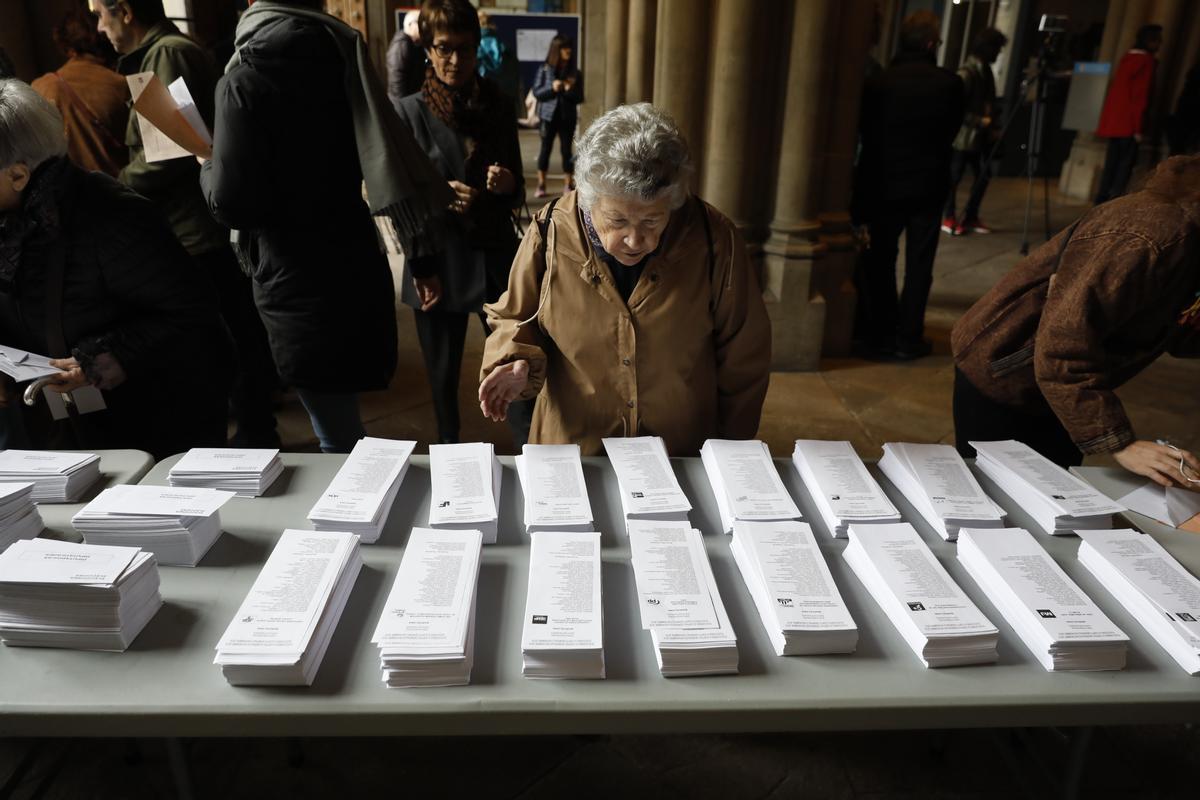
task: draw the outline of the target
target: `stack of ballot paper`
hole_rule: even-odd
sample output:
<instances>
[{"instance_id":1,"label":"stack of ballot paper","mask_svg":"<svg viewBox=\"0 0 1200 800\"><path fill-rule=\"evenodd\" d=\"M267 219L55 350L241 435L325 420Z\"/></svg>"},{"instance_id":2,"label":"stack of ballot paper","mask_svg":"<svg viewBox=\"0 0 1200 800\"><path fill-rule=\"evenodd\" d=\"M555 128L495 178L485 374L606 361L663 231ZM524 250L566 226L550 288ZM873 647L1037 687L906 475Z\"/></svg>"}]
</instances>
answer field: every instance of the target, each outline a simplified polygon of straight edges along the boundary
<instances>
[{"instance_id":1,"label":"stack of ballot paper","mask_svg":"<svg viewBox=\"0 0 1200 800\"><path fill-rule=\"evenodd\" d=\"M414 528L409 537L397 575L372 639L379 649L384 684L392 688L468 685L473 663L476 598L482 541L481 532Z\"/></svg>"},{"instance_id":2,"label":"stack of ballot paper","mask_svg":"<svg viewBox=\"0 0 1200 800\"><path fill-rule=\"evenodd\" d=\"M195 566L221 534L219 510L235 493L227 491L147 485L118 485L105 490L72 518L72 524L88 544L139 547L154 554L158 562L165 565Z\"/></svg>"},{"instance_id":3,"label":"stack of ballot paper","mask_svg":"<svg viewBox=\"0 0 1200 800\"><path fill-rule=\"evenodd\" d=\"M22 539L30 539L36 537L44 528L43 521L32 497L33 484L27 483L0 483L0 552L13 542Z\"/></svg>"},{"instance_id":4,"label":"stack of ballot paper","mask_svg":"<svg viewBox=\"0 0 1200 800\"><path fill-rule=\"evenodd\" d=\"M357 533L364 544L376 542L381 534L407 470L416 442L364 437L355 446L329 485L307 515L315 530L336 530Z\"/></svg>"},{"instance_id":5,"label":"stack of ballot paper","mask_svg":"<svg viewBox=\"0 0 1200 800\"><path fill-rule=\"evenodd\" d=\"M1200 582L1151 536L1125 529L1108 531L1081 531L1078 559L1189 675L1200 675Z\"/></svg>"},{"instance_id":6,"label":"stack of ballot paper","mask_svg":"<svg viewBox=\"0 0 1200 800\"><path fill-rule=\"evenodd\" d=\"M796 440L793 455L793 463L815 503L830 534L836 538L845 538L849 524L893 523L902 521L901 515L869 472L848 441Z\"/></svg>"},{"instance_id":7,"label":"stack of ballot paper","mask_svg":"<svg viewBox=\"0 0 1200 800\"><path fill-rule=\"evenodd\" d=\"M95 454L68 452L17 450L0 451L0 481L11 482L28 482L33 484L33 501L41 503L76 502L100 477L100 457Z\"/></svg>"},{"instance_id":8,"label":"stack of ballot paper","mask_svg":"<svg viewBox=\"0 0 1200 800\"><path fill-rule=\"evenodd\" d=\"M958 559L1028 648L1048 671L1120 670L1125 667L1129 639L1082 591L1026 530L1017 529L960 530Z\"/></svg>"},{"instance_id":9,"label":"stack of ballot paper","mask_svg":"<svg viewBox=\"0 0 1200 800\"><path fill-rule=\"evenodd\" d=\"M62 371L51 365L49 357L30 353L16 348L0 345L0 372L8 375L18 384L39 378L57 374Z\"/></svg>"},{"instance_id":10,"label":"stack of ballot paper","mask_svg":"<svg viewBox=\"0 0 1200 800\"><path fill-rule=\"evenodd\" d=\"M737 673L738 655L736 637L717 588L700 532L680 521L629 520L628 525L632 560L643 629L649 629L660 671L664 677L673 677Z\"/></svg>"},{"instance_id":11,"label":"stack of ballot paper","mask_svg":"<svg viewBox=\"0 0 1200 800\"><path fill-rule=\"evenodd\" d=\"M605 679L601 577L600 532L536 531L530 534L529 575L522 638L523 676L531 678L582 679Z\"/></svg>"},{"instance_id":12,"label":"stack of ballot paper","mask_svg":"<svg viewBox=\"0 0 1200 800\"><path fill-rule=\"evenodd\" d=\"M941 667L995 662L997 658L998 631L953 580L912 526L907 523L869 525L851 525L844 559L911 648L928 667Z\"/></svg>"},{"instance_id":13,"label":"stack of ballot paper","mask_svg":"<svg viewBox=\"0 0 1200 800\"><path fill-rule=\"evenodd\" d=\"M681 488L672 469L663 441L660 437L647 436L630 438L603 438L602 442L615 472L624 516L627 521L638 519L648 520L687 521L691 505Z\"/></svg>"},{"instance_id":14,"label":"stack of ballot paper","mask_svg":"<svg viewBox=\"0 0 1200 800\"><path fill-rule=\"evenodd\" d=\"M217 645L214 663L220 665L227 681L234 685L311 685L321 663L361 567L359 537L353 533L304 531L285 529L250 590Z\"/></svg>"},{"instance_id":15,"label":"stack of ballot paper","mask_svg":"<svg viewBox=\"0 0 1200 800\"><path fill-rule=\"evenodd\" d=\"M1108 529L1112 527L1112 515L1125 509L1082 480L1038 453L1027 445L1016 440L970 443L977 451L976 466L1005 492L1049 534L1068 534L1080 529Z\"/></svg>"},{"instance_id":16,"label":"stack of ballot paper","mask_svg":"<svg viewBox=\"0 0 1200 800\"><path fill-rule=\"evenodd\" d=\"M949 445L900 443L885 443L883 456L878 464L880 469L914 506L929 525L948 541L955 541L959 527L969 527L979 529L1004 527L1004 511L987 496L955 448Z\"/></svg>"},{"instance_id":17,"label":"stack of ballot paper","mask_svg":"<svg viewBox=\"0 0 1200 800\"><path fill-rule=\"evenodd\" d=\"M836 586L809 526L797 521L767 522L738 522L734 524L731 551L778 656L795 655L849 653L856 649L858 630Z\"/></svg>"},{"instance_id":18,"label":"stack of ballot paper","mask_svg":"<svg viewBox=\"0 0 1200 800\"><path fill-rule=\"evenodd\" d=\"M735 520L764 522L800 519L801 513L784 486L766 445L758 440L731 440L709 439L701 448L701 459L716 499L723 530L731 534Z\"/></svg>"},{"instance_id":19,"label":"stack of ballot paper","mask_svg":"<svg viewBox=\"0 0 1200 800\"><path fill-rule=\"evenodd\" d=\"M153 555L137 548L107 547L43 539L15 541L0 557L0 635L5 645L50 647L85 650L125 651L162 605L157 566Z\"/></svg>"},{"instance_id":20,"label":"stack of ballot paper","mask_svg":"<svg viewBox=\"0 0 1200 800\"><path fill-rule=\"evenodd\" d=\"M457 444L429 445L431 490L428 525L433 528L467 530L480 530L485 544L493 544L497 541L499 509L502 474L501 467L491 443L463 443Z\"/></svg>"},{"instance_id":21,"label":"stack of ballot paper","mask_svg":"<svg viewBox=\"0 0 1200 800\"><path fill-rule=\"evenodd\" d=\"M192 448L169 470L168 479L171 486L206 488L232 491L242 497L256 497L262 495L283 471L278 449L196 448Z\"/></svg>"},{"instance_id":22,"label":"stack of ballot paper","mask_svg":"<svg viewBox=\"0 0 1200 800\"><path fill-rule=\"evenodd\" d=\"M588 532L594 530L592 512L583 473L579 446L575 444L559 445L538 445L524 444L522 455L514 458L524 497L524 520L527 531L554 530Z\"/></svg>"}]
</instances>

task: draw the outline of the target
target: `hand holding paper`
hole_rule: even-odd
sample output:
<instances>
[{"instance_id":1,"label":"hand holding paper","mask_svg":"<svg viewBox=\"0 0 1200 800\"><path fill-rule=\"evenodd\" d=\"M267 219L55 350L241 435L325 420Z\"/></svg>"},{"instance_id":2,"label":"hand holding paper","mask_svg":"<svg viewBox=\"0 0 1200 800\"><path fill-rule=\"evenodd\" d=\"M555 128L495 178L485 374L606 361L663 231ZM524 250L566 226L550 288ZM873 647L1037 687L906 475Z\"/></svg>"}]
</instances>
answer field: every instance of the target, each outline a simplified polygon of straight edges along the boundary
<instances>
[{"instance_id":1,"label":"hand holding paper","mask_svg":"<svg viewBox=\"0 0 1200 800\"><path fill-rule=\"evenodd\" d=\"M167 88L152 71L127 76L147 162L155 162L185 157L192 155L207 159L212 157L212 138L197 109L183 78L178 78Z\"/></svg>"}]
</instances>

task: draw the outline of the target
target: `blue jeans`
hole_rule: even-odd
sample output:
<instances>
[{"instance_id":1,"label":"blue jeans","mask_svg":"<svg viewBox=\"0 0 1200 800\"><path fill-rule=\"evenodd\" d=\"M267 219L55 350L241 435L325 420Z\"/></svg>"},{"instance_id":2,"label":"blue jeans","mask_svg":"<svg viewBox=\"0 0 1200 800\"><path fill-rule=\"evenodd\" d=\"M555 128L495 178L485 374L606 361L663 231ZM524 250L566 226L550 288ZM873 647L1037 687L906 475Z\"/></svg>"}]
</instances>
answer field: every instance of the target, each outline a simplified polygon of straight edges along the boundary
<instances>
[{"instance_id":1,"label":"blue jeans","mask_svg":"<svg viewBox=\"0 0 1200 800\"><path fill-rule=\"evenodd\" d=\"M309 415L313 429L319 441L323 453L349 453L365 433L360 415L358 393L329 393L297 388L297 394Z\"/></svg>"}]
</instances>

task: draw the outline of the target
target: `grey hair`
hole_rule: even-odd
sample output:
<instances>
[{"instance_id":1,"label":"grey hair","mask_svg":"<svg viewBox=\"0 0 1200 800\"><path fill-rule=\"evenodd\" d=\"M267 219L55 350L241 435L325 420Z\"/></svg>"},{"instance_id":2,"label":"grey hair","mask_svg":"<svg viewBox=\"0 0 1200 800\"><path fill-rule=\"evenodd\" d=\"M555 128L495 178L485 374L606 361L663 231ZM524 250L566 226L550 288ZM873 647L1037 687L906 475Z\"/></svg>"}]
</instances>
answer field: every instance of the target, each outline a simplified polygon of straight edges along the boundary
<instances>
[{"instance_id":1,"label":"grey hair","mask_svg":"<svg viewBox=\"0 0 1200 800\"><path fill-rule=\"evenodd\" d=\"M49 158L66 155L67 147L63 119L57 109L27 84L17 79L0 79L0 169L22 164L33 170Z\"/></svg>"},{"instance_id":2,"label":"grey hair","mask_svg":"<svg viewBox=\"0 0 1200 800\"><path fill-rule=\"evenodd\" d=\"M615 107L598 118L574 141L577 153L575 161L578 203L581 208L589 211L599 196L618 197L635 197L642 200L653 200L665 192L670 194L672 210L681 207L688 197L693 169L688 152L687 144L670 115L648 102Z\"/></svg>"}]
</instances>

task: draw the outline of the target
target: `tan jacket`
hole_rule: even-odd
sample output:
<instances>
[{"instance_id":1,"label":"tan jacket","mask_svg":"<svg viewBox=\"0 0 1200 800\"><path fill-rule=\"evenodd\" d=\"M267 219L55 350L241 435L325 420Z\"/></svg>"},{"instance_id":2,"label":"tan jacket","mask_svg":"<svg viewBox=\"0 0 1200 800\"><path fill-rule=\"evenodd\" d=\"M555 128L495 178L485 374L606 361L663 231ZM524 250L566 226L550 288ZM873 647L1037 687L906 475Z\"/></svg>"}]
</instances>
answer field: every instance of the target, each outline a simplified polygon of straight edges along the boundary
<instances>
[{"instance_id":1,"label":"tan jacket","mask_svg":"<svg viewBox=\"0 0 1200 800\"><path fill-rule=\"evenodd\" d=\"M77 56L67 61L57 72L44 75L33 82L32 87L58 108L63 118L70 159L84 170L101 171L115 177L128 162L129 152L124 140L129 114L128 106L129 92L125 78L90 56Z\"/></svg>"},{"instance_id":2,"label":"tan jacket","mask_svg":"<svg viewBox=\"0 0 1200 800\"><path fill-rule=\"evenodd\" d=\"M485 310L493 332L486 341L482 372L484 378L497 366L523 358L530 363L530 382L521 399L538 396L530 438L531 443L578 443L586 456L601 453L603 436L661 435L670 454L694 456L708 437L743 439L755 436L769 379L770 328L759 284L736 228L724 215L692 198L673 214L656 255L649 261L626 307L610 276L589 243L573 193L555 206L547 232L549 260L537 224L531 224L515 259L506 292ZM707 211L714 243L715 267L710 282L709 251L700 209Z\"/></svg>"}]
</instances>

